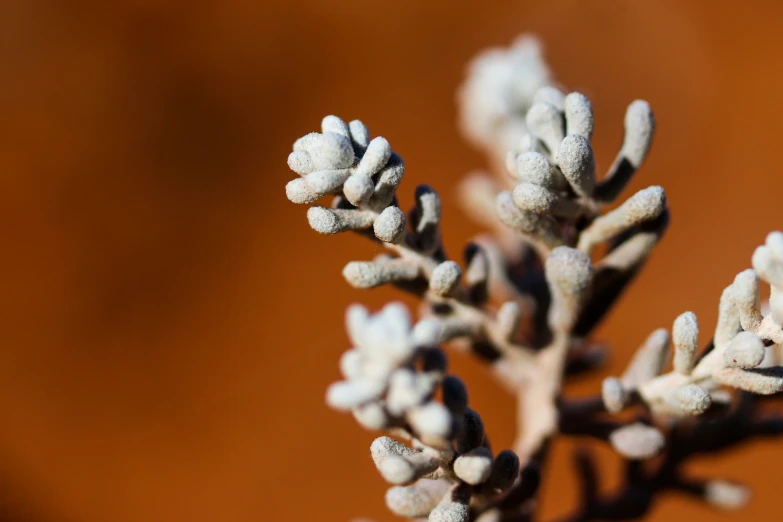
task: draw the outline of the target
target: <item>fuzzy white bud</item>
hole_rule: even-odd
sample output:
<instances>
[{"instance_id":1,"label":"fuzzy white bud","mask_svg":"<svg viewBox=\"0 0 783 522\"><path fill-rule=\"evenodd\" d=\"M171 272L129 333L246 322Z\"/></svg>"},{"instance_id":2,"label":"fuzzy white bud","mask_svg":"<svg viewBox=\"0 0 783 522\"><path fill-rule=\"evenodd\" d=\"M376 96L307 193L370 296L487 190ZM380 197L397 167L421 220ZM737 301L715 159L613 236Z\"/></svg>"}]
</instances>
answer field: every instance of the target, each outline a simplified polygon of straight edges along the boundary
<instances>
[{"instance_id":1,"label":"fuzzy white bud","mask_svg":"<svg viewBox=\"0 0 783 522\"><path fill-rule=\"evenodd\" d=\"M431 290L436 294L440 296L449 296L458 286L462 275L462 271L459 265L453 261L446 261L436 266L432 272L429 285Z\"/></svg>"},{"instance_id":2,"label":"fuzzy white bud","mask_svg":"<svg viewBox=\"0 0 783 522\"><path fill-rule=\"evenodd\" d=\"M581 135L589 141L592 137L594 122L592 107L588 98L582 94L577 92L572 92L565 97L564 104L564 108L568 135Z\"/></svg>"},{"instance_id":3,"label":"fuzzy white bud","mask_svg":"<svg viewBox=\"0 0 783 522\"><path fill-rule=\"evenodd\" d=\"M377 173L384 167L391 157L392 151L389 142L384 138L379 136L373 139L368 145L364 154L357 167L357 173L371 176Z\"/></svg>"},{"instance_id":4,"label":"fuzzy white bud","mask_svg":"<svg viewBox=\"0 0 783 522\"><path fill-rule=\"evenodd\" d=\"M367 203L373 194L374 190L374 184L369 176L362 174L352 174L345 182L343 186L343 192L347 200L353 205L358 207Z\"/></svg>"},{"instance_id":5,"label":"fuzzy white bud","mask_svg":"<svg viewBox=\"0 0 783 522\"><path fill-rule=\"evenodd\" d=\"M737 334L734 339L730 342L724 353L724 362L727 367L733 367L746 369L758 367L762 362L765 356L765 349L764 344L761 338L752 332L743 331Z\"/></svg>"},{"instance_id":6,"label":"fuzzy white bud","mask_svg":"<svg viewBox=\"0 0 783 522\"><path fill-rule=\"evenodd\" d=\"M625 117L625 135L622 147L622 153L630 162L637 169L644 161L651 145L655 129L655 120L654 115L648 103L642 100L636 100L628 106Z\"/></svg>"},{"instance_id":7,"label":"fuzzy white bud","mask_svg":"<svg viewBox=\"0 0 783 522\"><path fill-rule=\"evenodd\" d=\"M454 463L454 472L460 479L469 484L473 485L477 485L486 481L490 475L492 468L492 456L490 451L484 447L480 447L472 450L459 456Z\"/></svg>"},{"instance_id":8,"label":"fuzzy white bud","mask_svg":"<svg viewBox=\"0 0 783 522\"><path fill-rule=\"evenodd\" d=\"M413 428L420 434L437 438L444 439L448 438L451 432L452 426L452 420L450 412L446 407L439 403L433 401L408 411L407 417Z\"/></svg>"},{"instance_id":9,"label":"fuzzy white bud","mask_svg":"<svg viewBox=\"0 0 783 522\"><path fill-rule=\"evenodd\" d=\"M369 129L359 120L354 120L349 123L349 131L353 146L360 151L366 149L370 141Z\"/></svg>"},{"instance_id":10,"label":"fuzzy white bud","mask_svg":"<svg viewBox=\"0 0 783 522\"><path fill-rule=\"evenodd\" d=\"M753 269L748 269L736 275L733 285L733 293L738 310L741 325L744 330L754 330L762 320L760 308L759 283L759 279L757 274Z\"/></svg>"},{"instance_id":11,"label":"fuzzy white bud","mask_svg":"<svg viewBox=\"0 0 783 522\"><path fill-rule=\"evenodd\" d=\"M314 193L308 188L306 180L303 178L297 178L292 180L286 184L286 197L292 202L296 204L309 204L319 199L321 195Z\"/></svg>"},{"instance_id":12,"label":"fuzzy white bud","mask_svg":"<svg viewBox=\"0 0 783 522\"><path fill-rule=\"evenodd\" d=\"M607 377L602 384L602 399L606 410L610 413L619 413L626 405L628 398L628 393L624 388L621 381L614 377Z\"/></svg>"},{"instance_id":13,"label":"fuzzy white bud","mask_svg":"<svg viewBox=\"0 0 783 522\"><path fill-rule=\"evenodd\" d=\"M662 433L656 428L640 423L635 423L630 425L624 426L614 431L610 436L610 441L615 450L626 458L633 460L640 460L652 457L659 453L663 448L665 444L665 439Z\"/></svg>"},{"instance_id":14,"label":"fuzzy white bud","mask_svg":"<svg viewBox=\"0 0 783 522\"><path fill-rule=\"evenodd\" d=\"M406 222L406 217L402 210L395 206L391 206L384 209L374 222L373 227L376 237L382 241L389 243L400 243L404 237Z\"/></svg>"},{"instance_id":15,"label":"fuzzy white bud","mask_svg":"<svg viewBox=\"0 0 783 522\"><path fill-rule=\"evenodd\" d=\"M327 133L332 132L349 138L349 126L340 118L334 115L330 115L323 118L321 126L323 133Z\"/></svg>"},{"instance_id":16,"label":"fuzzy white bud","mask_svg":"<svg viewBox=\"0 0 783 522\"><path fill-rule=\"evenodd\" d=\"M595 188L595 162L592 149L588 140L581 135L576 134L565 137L560 145L556 158L561 171L576 194L580 196L590 196Z\"/></svg>"},{"instance_id":17,"label":"fuzzy white bud","mask_svg":"<svg viewBox=\"0 0 783 522\"><path fill-rule=\"evenodd\" d=\"M676 372L686 375L690 374L698 352L698 343L699 329L696 315L692 312L685 312L676 318L673 325L672 334L672 339L674 347L674 354L673 365Z\"/></svg>"},{"instance_id":18,"label":"fuzzy white bud","mask_svg":"<svg viewBox=\"0 0 783 522\"><path fill-rule=\"evenodd\" d=\"M563 124L562 114L556 107L549 103L543 102L539 102L534 104L526 114L526 124L531 133L542 141L553 156L557 155L558 148L565 135Z\"/></svg>"}]
</instances>

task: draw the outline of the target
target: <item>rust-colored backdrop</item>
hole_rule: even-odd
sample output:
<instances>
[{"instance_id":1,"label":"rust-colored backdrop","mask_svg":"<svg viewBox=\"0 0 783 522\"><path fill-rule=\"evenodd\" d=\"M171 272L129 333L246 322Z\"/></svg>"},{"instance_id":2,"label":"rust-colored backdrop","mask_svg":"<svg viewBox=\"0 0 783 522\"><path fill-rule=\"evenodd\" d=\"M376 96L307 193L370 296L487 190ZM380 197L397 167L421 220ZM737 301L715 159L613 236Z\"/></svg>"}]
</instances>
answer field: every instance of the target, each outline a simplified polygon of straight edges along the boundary
<instances>
[{"instance_id":1,"label":"rust-colored backdrop","mask_svg":"<svg viewBox=\"0 0 783 522\"><path fill-rule=\"evenodd\" d=\"M650 158L629 191L651 184L665 185L673 211L673 226L641 277L597 333L617 347L610 371L619 369L643 336L688 308L698 313L705 332L714 326L718 296L770 229L783 227L781 160L783 5L778 2L683 2L678 0L398 1L73 1L4 0L0 5L0 454L0 500L8 519L49 522L347 521L353 515L392 521L383 504L384 485L367 458L371 435L323 405L324 387L337 377L337 356L347 345L342 326L343 307L357 299L374 306L399 296L391 290L356 292L343 283L339 270L347 260L371 258L375 248L354 236L321 238L308 228L303 209L286 202L283 188L292 175L284 162L294 139L316 128L326 113L362 119L405 157L408 168L401 192L406 206L416 183L429 182L444 194L446 245L454 252L477 229L453 203L454 183L467 171L484 165L483 158L462 142L456 130L454 94L468 59L487 45L506 45L523 30L540 33L558 80L591 96L598 117L595 144L599 164L607 167L620 143L625 105L638 96L649 100L657 113L659 131ZM744 450L694 463L694 471L747 481L755 489L755 501L738 519L771 521L779 519L779 472L783 459L783 440L756 443ZM511 442L513 404L477 365L455 355L454 368L466 378L498 448ZM543 497L546 514L563 514L575 498L568 453L573 444L559 444ZM717 521L725 518L685 498L668 497L655 507L649 520ZM599 448L607 489L616 484L618 467L608 450ZM598 389L595 379L576 386L574 393Z\"/></svg>"}]
</instances>

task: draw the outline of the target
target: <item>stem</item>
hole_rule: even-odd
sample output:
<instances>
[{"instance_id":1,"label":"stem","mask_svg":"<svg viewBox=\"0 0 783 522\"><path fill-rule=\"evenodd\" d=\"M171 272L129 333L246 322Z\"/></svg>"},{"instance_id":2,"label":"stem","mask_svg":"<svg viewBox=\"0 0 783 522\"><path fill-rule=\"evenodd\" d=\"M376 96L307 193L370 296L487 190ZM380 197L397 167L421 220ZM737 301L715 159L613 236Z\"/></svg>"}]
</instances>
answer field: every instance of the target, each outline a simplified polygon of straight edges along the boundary
<instances>
[{"instance_id":1,"label":"stem","mask_svg":"<svg viewBox=\"0 0 783 522\"><path fill-rule=\"evenodd\" d=\"M561 390L563 375L569 344L569 336L564 332L556 332L553 342L536 355L536 369L528 383L520 388L518 399L518 433L514 448L523 466L536 454L557 431L559 417L556 402Z\"/></svg>"}]
</instances>

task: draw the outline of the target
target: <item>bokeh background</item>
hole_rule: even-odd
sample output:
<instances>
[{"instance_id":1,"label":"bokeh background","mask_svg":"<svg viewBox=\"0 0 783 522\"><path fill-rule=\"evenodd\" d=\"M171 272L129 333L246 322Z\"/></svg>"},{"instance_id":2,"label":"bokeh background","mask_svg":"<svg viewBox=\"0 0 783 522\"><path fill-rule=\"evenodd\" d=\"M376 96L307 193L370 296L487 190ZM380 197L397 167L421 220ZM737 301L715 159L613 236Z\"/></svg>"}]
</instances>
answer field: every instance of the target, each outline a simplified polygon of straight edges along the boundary
<instances>
[{"instance_id":1,"label":"bokeh background","mask_svg":"<svg viewBox=\"0 0 783 522\"><path fill-rule=\"evenodd\" d=\"M483 47L508 44L521 31L539 33L558 81L591 96L598 120L594 143L599 164L608 167L620 143L625 106L635 98L649 99L657 114L659 131L649 160L629 190L655 183L666 186L674 223L643 274L597 332L616 348L608 372L617 371L646 334L688 308L698 313L704 332L714 327L718 296L770 229L782 228L780 144L783 4L776 2L686 2L670 0L322 1L81 1L3 0L0 4L0 332L0 519L48 522L228 521L346 521L355 515L393 521L383 504L384 485L367 457L372 435L323 405L324 387L337 377L337 355L347 346L341 320L344 307L357 299L374 307L401 296L388 288L364 293L347 288L339 273L345 261L373 257L377 248L355 236L319 237L306 225L305 210L285 200L286 157L295 138L316 129L326 113L362 119L404 156L408 167L401 194L406 207L416 183L432 183L444 196L446 246L454 253L478 228L461 213L453 198L457 179L486 162L458 136L454 93L468 60ZM745 481L756 491L753 503L738 519L777 520L783 441L767 441L693 464L692 471ZM512 442L513 403L477 364L455 354L452 367L471 383L473 405L482 413L497 448ZM576 499L569 458L573 442L558 443L542 497L546 515L565 514ZM657 503L648 520L718 521L726 518L686 498L671 496ZM617 484L618 462L600 446L604 490ZM570 393L596 391L600 376L576 384Z\"/></svg>"}]
</instances>

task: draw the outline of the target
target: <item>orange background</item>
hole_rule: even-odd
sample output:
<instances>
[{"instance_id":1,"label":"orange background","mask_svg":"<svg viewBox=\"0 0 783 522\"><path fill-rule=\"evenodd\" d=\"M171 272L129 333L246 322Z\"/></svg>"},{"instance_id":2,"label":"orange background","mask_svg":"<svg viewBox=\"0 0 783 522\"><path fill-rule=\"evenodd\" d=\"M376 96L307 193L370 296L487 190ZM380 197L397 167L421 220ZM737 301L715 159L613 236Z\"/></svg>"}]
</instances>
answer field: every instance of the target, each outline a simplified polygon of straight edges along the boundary
<instances>
[{"instance_id":1,"label":"orange background","mask_svg":"<svg viewBox=\"0 0 783 522\"><path fill-rule=\"evenodd\" d=\"M408 165L401 193L406 208L417 183L432 183L444 197L446 247L453 253L478 229L458 209L453 198L456 179L485 163L457 134L454 93L469 58L486 46L508 44L520 31L538 32L559 82L590 95L598 118L594 144L599 164L607 167L620 144L625 106L635 98L649 99L658 117L658 133L650 158L627 193L652 183L666 186L674 223L643 274L596 334L616 347L609 371L617 371L646 334L688 308L698 313L704 332L714 327L718 296L769 230L782 227L779 192L783 186L778 138L783 120L782 4L774 1L752 3L612 0L454 2L442 0L355 1L67 2L4 0L0 6L0 275L0 496L7 519L60 522L191 521L346 521L355 515L393 521L383 504L384 485L367 457L372 435L323 405L324 387L338 377L337 357L346 346L341 314L356 299L376 307L400 295L388 288L364 293L347 288L339 273L345 261L372 258L377 248L354 236L320 237L308 228L303 209L286 201L283 186L293 176L284 163L293 140L317 127L326 113L363 119L374 133L386 136ZM746 481L754 488L755 500L737 519L776 520L783 442L769 441L693 464L693 471ZM483 414L496 448L511 442L513 404L474 362L454 355L452 367L470 383L473 405ZM572 442L559 443L545 482L544 513L564 514L576 498L568 455ZM649 520L725 520L707 508L677 496L661 500ZM618 461L600 447L606 489L616 484ZM598 389L599 376L576 386L578 394Z\"/></svg>"}]
</instances>

